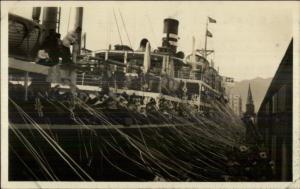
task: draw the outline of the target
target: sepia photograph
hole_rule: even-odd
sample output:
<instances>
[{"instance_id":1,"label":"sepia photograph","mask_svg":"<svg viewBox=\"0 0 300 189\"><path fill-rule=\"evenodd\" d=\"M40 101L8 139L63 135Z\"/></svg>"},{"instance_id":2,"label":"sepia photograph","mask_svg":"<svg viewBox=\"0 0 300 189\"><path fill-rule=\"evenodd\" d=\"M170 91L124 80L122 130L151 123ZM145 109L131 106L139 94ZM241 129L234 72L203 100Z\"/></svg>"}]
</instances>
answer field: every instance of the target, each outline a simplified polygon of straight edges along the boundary
<instances>
[{"instance_id":1,"label":"sepia photograph","mask_svg":"<svg viewBox=\"0 0 300 189\"><path fill-rule=\"evenodd\" d=\"M111 183L110 188L120 187L125 183L147 183L150 189L153 183L189 184L193 183L195 188L200 188L202 182L257 183L275 182L292 184L296 180L295 155L292 150L296 148L294 141L299 141L298 104L299 96L295 96L295 85L299 85L298 77L299 57L295 59L294 47L299 50L300 12L300 2L229 2L183 1L151 1L57 2L4 2L1 7L1 184L3 188L44 188L46 182L50 188L91 187L96 188L101 185L84 185L84 183Z\"/></svg>"}]
</instances>

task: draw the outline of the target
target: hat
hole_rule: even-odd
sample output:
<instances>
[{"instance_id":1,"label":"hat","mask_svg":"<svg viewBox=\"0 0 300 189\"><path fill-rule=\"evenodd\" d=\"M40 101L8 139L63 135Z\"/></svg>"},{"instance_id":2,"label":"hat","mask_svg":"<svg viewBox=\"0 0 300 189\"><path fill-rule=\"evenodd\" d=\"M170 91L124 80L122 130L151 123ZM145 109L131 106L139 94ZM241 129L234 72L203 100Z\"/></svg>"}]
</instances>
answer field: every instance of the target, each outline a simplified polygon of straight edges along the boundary
<instances>
[{"instance_id":1,"label":"hat","mask_svg":"<svg viewBox=\"0 0 300 189\"><path fill-rule=\"evenodd\" d=\"M152 103L156 103L155 99L153 98L151 98L150 101Z\"/></svg>"},{"instance_id":2,"label":"hat","mask_svg":"<svg viewBox=\"0 0 300 189\"><path fill-rule=\"evenodd\" d=\"M61 34L57 33L55 35L56 38L60 38L61 36Z\"/></svg>"}]
</instances>

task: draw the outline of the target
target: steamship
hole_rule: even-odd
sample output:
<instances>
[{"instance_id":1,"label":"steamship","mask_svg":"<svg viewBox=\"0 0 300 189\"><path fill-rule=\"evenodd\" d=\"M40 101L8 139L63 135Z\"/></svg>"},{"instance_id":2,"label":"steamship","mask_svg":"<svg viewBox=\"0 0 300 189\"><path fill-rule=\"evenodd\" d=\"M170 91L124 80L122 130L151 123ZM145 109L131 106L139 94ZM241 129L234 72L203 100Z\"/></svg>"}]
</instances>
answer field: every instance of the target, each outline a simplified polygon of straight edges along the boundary
<instances>
[{"instance_id":1,"label":"steamship","mask_svg":"<svg viewBox=\"0 0 300 189\"><path fill-rule=\"evenodd\" d=\"M134 95L148 99L153 99L158 103L160 98L179 103L184 103L192 105L199 111L209 111L210 107L210 100L223 98L226 102L225 88L223 82L223 78L207 59L207 57L210 51L205 49L201 50L196 50L193 46L193 52L185 57L183 52L177 52L178 34L179 21L168 17L164 22L162 46L151 51L151 45L147 39L142 39L138 50L134 50L130 47L126 45L115 45L113 50L111 46L106 50L92 52L84 48L76 52L73 49L73 58L76 64L76 78L73 82L79 90L88 92L99 91L103 90L103 86L108 87L111 92L119 95L123 93L130 95ZM44 20L42 26L34 21L30 20L11 14L9 16L9 50L10 70L21 70L27 73L33 72L46 75L50 72L51 68L42 65L34 64L39 47L47 32L51 29L57 30L59 13L57 8L48 8L44 13ZM33 20L40 20L37 16L37 10L34 9ZM27 80L24 84L28 85L28 77L20 77ZM61 88L68 88L68 86L60 85ZM52 87L60 83L52 83ZM104 71L109 73L105 75ZM9 74L14 78L13 74Z\"/></svg>"},{"instance_id":2,"label":"steamship","mask_svg":"<svg viewBox=\"0 0 300 189\"><path fill-rule=\"evenodd\" d=\"M197 180L208 178L215 180L222 180L219 175L219 168L208 168L208 164L196 159L187 159L198 166L191 166L181 162L186 161L186 155L196 155L203 151L196 148L206 143L212 150L231 145L233 139L237 132L235 130L243 130L238 127L229 129L216 126L209 126L212 122L207 121L203 127L206 133L199 132L202 128L196 128L197 133L193 131L195 124L183 130L185 126L192 122L182 123L181 114L175 113L177 119L166 119L163 111L158 111L147 118L143 117L142 121L136 122L131 120L142 116L138 113L134 113L126 107L119 111L108 107L100 110L101 116L96 117L107 117L108 121L100 123L94 121L96 116L93 111L85 119L68 122L71 111L60 113L65 105L59 104L51 109L54 101L44 100L38 95L32 99L30 92L30 86L38 86L39 90L58 88L61 91L81 94L81 92L92 96L96 96L101 93L114 99L119 99L126 96L134 97L141 100L138 106L142 107L150 103L154 104L154 109L158 109L164 102L167 108L177 110L186 106L201 116L213 110L212 102L217 101L225 106L227 100L225 93L223 78L208 60L209 51L206 47L202 50L193 49L192 53L186 56L181 52L177 51L179 21L171 18L164 19L162 45L155 50L147 39L141 40L139 49L135 50L128 46L122 44L103 50L93 52L85 48L81 48L80 32L78 42L73 45L72 59L75 66L65 68L61 65L49 66L41 65L36 63L36 57L41 44L48 34L50 30L59 31L60 8L47 7L43 9L43 22L39 24L41 8L33 8L33 21L13 14L9 14L9 80L10 84L9 93L10 99L9 103L10 141L10 170L21 170L10 172L10 180L54 180L58 179L47 174L40 167L50 165L60 180L93 180L116 180L123 181L138 180L136 174L144 180L154 180L153 175L174 180L188 179L181 172L190 168L188 177ZM47 157L47 161L35 161L38 157L30 155L32 150L28 150L28 144L24 146L21 134L23 134L32 145L42 151L41 157ZM64 158L59 158L54 150L56 145L45 148L49 141L60 145L71 155ZM83 8L76 8L75 28L82 25ZM35 174L44 176L39 179L24 173L28 166L24 166L24 162L29 163ZM214 158L216 162L220 161L218 154L206 152L200 155L207 159ZM55 71L65 76L70 82L66 84L55 76ZM166 162L168 158L173 159L176 168L172 168L173 164L165 166L159 163ZM70 165L63 161L71 157L76 161L70 161L77 171L70 169ZM201 143L197 146L186 145L186 141ZM193 171L203 172L204 177L196 176ZM16 90L15 84L21 85L25 90ZM203 120L196 118L197 124L202 124ZM92 155L98 150L102 153L97 156ZM178 148L174 148L173 141L177 141ZM179 136L190 136L190 140ZM131 148L135 140L140 141ZM170 155L164 156L159 153L165 153ZM10 100L14 94L14 102ZM79 117L82 112L76 112ZM181 130L176 130L177 124ZM52 137L46 140L42 137ZM105 153L110 154L106 159ZM208 138L214 135L218 137ZM74 162L80 162L79 166ZM160 143L163 139L164 144Z\"/></svg>"}]
</instances>

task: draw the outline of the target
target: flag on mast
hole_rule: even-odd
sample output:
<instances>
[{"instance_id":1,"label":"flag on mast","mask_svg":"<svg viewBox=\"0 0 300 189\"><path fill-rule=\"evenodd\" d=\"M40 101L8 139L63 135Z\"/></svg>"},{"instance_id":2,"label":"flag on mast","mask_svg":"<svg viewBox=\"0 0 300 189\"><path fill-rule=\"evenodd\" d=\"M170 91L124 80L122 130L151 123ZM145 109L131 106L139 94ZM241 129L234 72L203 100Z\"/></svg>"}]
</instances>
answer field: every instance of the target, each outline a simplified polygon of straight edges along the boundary
<instances>
[{"instance_id":1,"label":"flag on mast","mask_svg":"<svg viewBox=\"0 0 300 189\"><path fill-rule=\"evenodd\" d=\"M213 37L212 33L208 30L206 30L206 35L207 37L211 37L212 38Z\"/></svg>"},{"instance_id":2,"label":"flag on mast","mask_svg":"<svg viewBox=\"0 0 300 189\"><path fill-rule=\"evenodd\" d=\"M210 23L216 23L216 20L210 17L208 17L209 24Z\"/></svg>"}]
</instances>

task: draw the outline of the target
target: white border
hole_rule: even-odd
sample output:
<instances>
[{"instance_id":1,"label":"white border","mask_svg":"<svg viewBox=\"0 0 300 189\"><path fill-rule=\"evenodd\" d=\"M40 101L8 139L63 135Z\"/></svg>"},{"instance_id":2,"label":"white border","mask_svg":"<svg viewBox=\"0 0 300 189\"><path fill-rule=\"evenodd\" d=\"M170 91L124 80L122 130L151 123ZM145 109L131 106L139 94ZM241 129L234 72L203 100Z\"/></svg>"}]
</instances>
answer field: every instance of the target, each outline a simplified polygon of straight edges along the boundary
<instances>
[{"instance_id":1,"label":"white border","mask_svg":"<svg viewBox=\"0 0 300 189\"><path fill-rule=\"evenodd\" d=\"M49 1L45 2L35 1L29 1L25 2L1 2L1 82L1 188L188 188L240 188L300 188L300 163L299 165L300 150L299 111L300 102L299 99L299 92L300 52L300 6L300 2L286 2L295 4L293 9L294 21L293 29L294 33L294 64L293 101L293 108L294 112L293 117L293 182L250 182L252 183L242 182L229 183L219 182L190 182L186 183L182 182L9 182L8 179L8 133L8 117L7 113L8 107L8 61L8 24L7 20L8 14L8 8L13 6L18 3L18 6L32 6L33 3L36 6L87 6L87 2L69 2ZM88 6L92 6L99 5L99 3L108 3L106 2L88 2ZM287 3L285 2L278 2L278 7L282 3ZM108 2L111 3L121 3L119 2ZM256 4L261 2L252 2ZM202 2L206 4L210 2Z\"/></svg>"},{"instance_id":2,"label":"white border","mask_svg":"<svg viewBox=\"0 0 300 189\"><path fill-rule=\"evenodd\" d=\"M298 188L300 188L300 133L300 129L299 125L300 121L300 101L299 97L300 93L300 42L300 3L298 3L295 7L293 14L293 35L294 33L293 42L293 181L296 181L298 185Z\"/></svg>"},{"instance_id":3,"label":"white border","mask_svg":"<svg viewBox=\"0 0 300 189\"><path fill-rule=\"evenodd\" d=\"M3 9L2 5L2 1L1 3L1 125L1 178L1 185L8 181L8 176L8 124L8 114L7 109L8 111L8 91L7 93L8 85L8 62L6 62L8 59L8 17L8 13L7 9Z\"/></svg>"}]
</instances>

